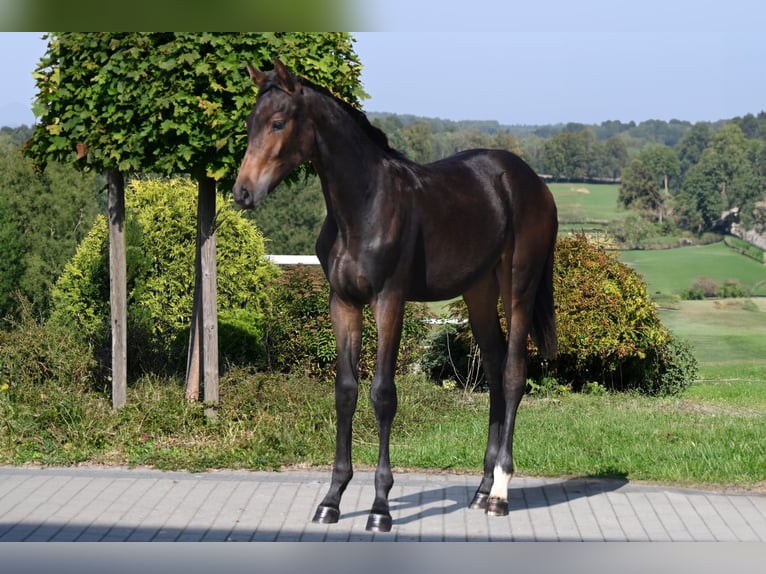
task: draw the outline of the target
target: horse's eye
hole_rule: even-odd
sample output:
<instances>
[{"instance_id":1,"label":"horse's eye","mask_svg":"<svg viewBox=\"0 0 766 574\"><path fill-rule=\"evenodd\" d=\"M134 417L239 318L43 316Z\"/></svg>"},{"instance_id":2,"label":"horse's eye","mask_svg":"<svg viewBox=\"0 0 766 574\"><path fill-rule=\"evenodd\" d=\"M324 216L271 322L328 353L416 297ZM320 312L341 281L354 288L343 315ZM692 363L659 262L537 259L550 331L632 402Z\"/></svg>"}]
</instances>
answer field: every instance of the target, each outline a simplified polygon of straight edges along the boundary
<instances>
[{"instance_id":1,"label":"horse's eye","mask_svg":"<svg viewBox=\"0 0 766 574\"><path fill-rule=\"evenodd\" d=\"M286 120L276 120L272 123L271 130L273 132L281 131L284 128L286 124Z\"/></svg>"}]
</instances>

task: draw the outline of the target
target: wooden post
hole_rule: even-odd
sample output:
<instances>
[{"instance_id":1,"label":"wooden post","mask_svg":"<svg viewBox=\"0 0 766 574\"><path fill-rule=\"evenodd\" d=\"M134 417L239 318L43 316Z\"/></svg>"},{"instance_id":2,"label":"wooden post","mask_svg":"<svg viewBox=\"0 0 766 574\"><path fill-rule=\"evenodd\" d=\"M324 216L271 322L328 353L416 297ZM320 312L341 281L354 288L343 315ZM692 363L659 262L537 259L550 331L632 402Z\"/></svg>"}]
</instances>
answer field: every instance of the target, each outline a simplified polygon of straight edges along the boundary
<instances>
[{"instance_id":1,"label":"wooden post","mask_svg":"<svg viewBox=\"0 0 766 574\"><path fill-rule=\"evenodd\" d=\"M111 169L107 174L108 184L108 214L111 324L112 340L112 406L115 411L126 405L127 380L127 324L125 231L124 227L125 216L124 178L121 172Z\"/></svg>"},{"instance_id":2,"label":"wooden post","mask_svg":"<svg viewBox=\"0 0 766 574\"><path fill-rule=\"evenodd\" d=\"M190 337L190 347L187 364L187 384L186 397L192 400L198 396L200 378L203 385L204 401L208 406L207 415L213 416L219 399L218 384L218 328L217 307L216 236L215 232L216 218L216 191L215 180L204 177L198 180L198 240L195 288L195 300Z\"/></svg>"},{"instance_id":3,"label":"wooden post","mask_svg":"<svg viewBox=\"0 0 766 574\"><path fill-rule=\"evenodd\" d=\"M201 226L198 209L197 236L195 254L195 282L193 298L193 303L187 359L186 384L185 396L188 401L196 402L200 400L200 381L202 377L200 359L202 342L201 333L201 322L202 318L201 309L201 282L202 278L201 265Z\"/></svg>"}]
</instances>

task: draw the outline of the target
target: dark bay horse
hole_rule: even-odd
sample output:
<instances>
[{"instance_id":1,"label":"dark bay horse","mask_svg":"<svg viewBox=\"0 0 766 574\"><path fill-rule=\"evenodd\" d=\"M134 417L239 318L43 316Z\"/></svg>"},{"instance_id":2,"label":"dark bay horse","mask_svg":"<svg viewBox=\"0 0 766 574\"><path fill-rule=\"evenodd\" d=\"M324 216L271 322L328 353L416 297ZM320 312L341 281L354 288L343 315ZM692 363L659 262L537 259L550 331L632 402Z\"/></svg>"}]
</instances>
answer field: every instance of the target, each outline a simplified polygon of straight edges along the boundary
<instances>
[{"instance_id":1,"label":"dark bay horse","mask_svg":"<svg viewBox=\"0 0 766 574\"><path fill-rule=\"evenodd\" d=\"M544 357L555 356L557 343L554 314L552 272L558 213L550 190L531 168L515 154L498 150L469 150L427 165L416 164L389 147L385 134L371 125L363 113L303 78L292 76L277 59L273 71L263 72L248 64L249 75L259 90L254 108L247 119L248 145L233 191L234 199L242 208L253 208L299 164L311 160L320 179L328 213L315 247L330 286L330 311L337 347L335 390L337 422L336 451L330 489L316 511L314 522L331 523L339 521L341 496L352 477L351 448L352 418L356 408L363 305L370 304L377 326L377 363L369 394L379 429L379 455L375 476L375 495L366 530L389 531L392 525L388 497L393 481L389 455L390 430L398 406L394 375L402 327L405 300L436 301L463 295L469 312L470 325L479 346L490 389L489 431L482 479L470 506L494 515L508 514L508 487L513 471L512 445L516 411L525 390L528 334L532 334ZM509 329L506 343L496 309L500 296Z\"/></svg>"}]
</instances>

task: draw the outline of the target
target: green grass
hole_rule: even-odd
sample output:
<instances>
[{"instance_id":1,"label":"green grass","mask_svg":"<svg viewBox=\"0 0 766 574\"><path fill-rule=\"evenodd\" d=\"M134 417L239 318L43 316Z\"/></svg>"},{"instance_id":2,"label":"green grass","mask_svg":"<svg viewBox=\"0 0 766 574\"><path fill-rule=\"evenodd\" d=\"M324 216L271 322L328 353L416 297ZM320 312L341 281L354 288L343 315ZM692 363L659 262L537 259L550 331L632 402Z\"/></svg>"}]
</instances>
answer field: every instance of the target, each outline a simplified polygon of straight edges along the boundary
<instances>
[{"instance_id":1,"label":"green grass","mask_svg":"<svg viewBox=\"0 0 766 574\"><path fill-rule=\"evenodd\" d=\"M588 222L606 222L626 217L631 212L618 208L617 201L619 185L603 184L551 183L549 186L555 198L558 209L558 217L563 226L571 222L583 223Z\"/></svg>"},{"instance_id":2,"label":"green grass","mask_svg":"<svg viewBox=\"0 0 766 574\"><path fill-rule=\"evenodd\" d=\"M205 418L203 406L185 403L181 381L145 377L129 389L128 407L112 414L107 396L96 392L58 386L0 390L0 464L74 464L85 461L106 464L149 465L164 469L203 470L213 468L272 469L293 465L330 466L334 449L334 412L332 383L285 375L264 375L236 368L222 379L219 414L213 422ZM622 394L600 396L569 394L551 397L526 397L519 410L515 452L517 471L528 475L622 476L631 479L694 485L726 484L747 487L766 481L766 461L762 448L766 427L764 387L753 386L748 401L734 390L731 397L721 386L679 398L654 398ZM431 468L480 474L486 436L487 396L439 388L417 375L399 379L399 410L392 435L392 464L398 468ZM377 429L368 399L369 385L363 382L354 431L354 461L357 466L374 466L377 456Z\"/></svg>"},{"instance_id":3,"label":"green grass","mask_svg":"<svg viewBox=\"0 0 766 574\"><path fill-rule=\"evenodd\" d=\"M634 268L646 281L649 294L653 296L659 294L679 294L689 289L693 280L698 277L703 276L713 279L720 283L728 279L737 279L755 295L766 295L766 267L759 263L740 254L729 248L722 241L710 245L686 247L673 249L625 251L620 253L620 260Z\"/></svg>"},{"instance_id":4,"label":"green grass","mask_svg":"<svg viewBox=\"0 0 766 574\"><path fill-rule=\"evenodd\" d=\"M724 299L707 301L681 301L668 308L660 310L660 318L665 326L672 332L690 342L697 358L701 365L744 369L760 366L766 367L766 299L741 300L737 299Z\"/></svg>"}]
</instances>

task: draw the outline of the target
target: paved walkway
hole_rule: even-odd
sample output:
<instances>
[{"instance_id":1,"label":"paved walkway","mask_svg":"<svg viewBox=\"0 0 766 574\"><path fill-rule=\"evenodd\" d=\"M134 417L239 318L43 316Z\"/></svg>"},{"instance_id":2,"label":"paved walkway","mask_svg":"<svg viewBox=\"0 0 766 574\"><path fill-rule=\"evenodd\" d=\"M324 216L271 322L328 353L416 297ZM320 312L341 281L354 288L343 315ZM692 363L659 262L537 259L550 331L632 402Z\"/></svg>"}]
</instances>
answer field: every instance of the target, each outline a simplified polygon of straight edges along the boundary
<instances>
[{"instance_id":1,"label":"paved walkway","mask_svg":"<svg viewBox=\"0 0 766 574\"><path fill-rule=\"evenodd\" d=\"M509 517L492 517L466 508L477 484L478 476L411 473L395 473L396 482L390 496L394 528L388 534L365 532L367 513L373 498L373 478L370 472L357 472L342 501L340 522L334 525L315 525L310 519L328 484L329 472L302 471L270 472L223 471L198 474L115 468L28 468L0 467L0 541L465 541L766 541L766 495L703 491L643 485L620 480L513 478L509 494Z\"/></svg>"}]
</instances>

